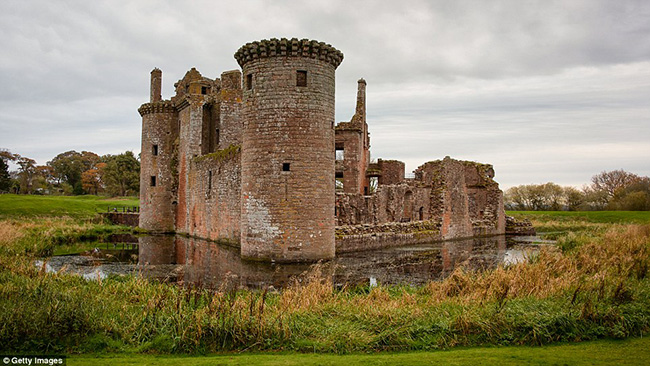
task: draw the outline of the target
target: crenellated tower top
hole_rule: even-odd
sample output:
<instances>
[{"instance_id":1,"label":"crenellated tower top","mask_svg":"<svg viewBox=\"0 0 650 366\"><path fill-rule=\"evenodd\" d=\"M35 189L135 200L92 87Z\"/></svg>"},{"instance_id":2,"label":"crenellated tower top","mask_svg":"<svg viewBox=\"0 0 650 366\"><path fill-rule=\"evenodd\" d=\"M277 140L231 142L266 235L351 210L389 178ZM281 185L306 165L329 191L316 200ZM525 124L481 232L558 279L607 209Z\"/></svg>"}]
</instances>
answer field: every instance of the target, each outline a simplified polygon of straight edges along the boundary
<instances>
[{"instance_id":1,"label":"crenellated tower top","mask_svg":"<svg viewBox=\"0 0 650 366\"><path fill-rule=\"evenodd\" d=\"M259 58L280 57L301 57L316 58L327 62L331 64L336 68L339 66L343 59L343 53L332 46L323 42L305 39L299 40L295 38L290 39L284 38L279 39L273 38L272 39L252 42L244 45L236 52L234 56L241 68L248 62Z\"/></svg>"}]
</instances>

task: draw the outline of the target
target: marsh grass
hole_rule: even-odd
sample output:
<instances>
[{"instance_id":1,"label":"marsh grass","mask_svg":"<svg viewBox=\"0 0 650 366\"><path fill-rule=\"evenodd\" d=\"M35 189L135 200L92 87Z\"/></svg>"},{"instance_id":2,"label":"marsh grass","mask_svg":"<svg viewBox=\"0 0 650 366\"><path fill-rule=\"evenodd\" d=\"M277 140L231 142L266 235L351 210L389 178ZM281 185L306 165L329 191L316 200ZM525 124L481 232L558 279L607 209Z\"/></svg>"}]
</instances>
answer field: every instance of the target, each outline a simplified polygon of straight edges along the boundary
<instances>
[{"instance_id":1,"label":"marsh grass","mask_svg":"<svg viewBox=\"0 0 650 366\"><path fill-rule=\"evenodd\" d=\"M571 248L547 248L525 262L482 272L458 268L446 279L419 287L399 286L361 286L337 289L332 285L331 268L320 263L282 292L240 290L227 286L217 289L186 287L148 281L138 276L117 276L89 281L65 273L50 273L34 265L34 259L50 252L57 246L81 238L105 235L115 228L65 218L27 221L0 220L0 350L6 352L97 352L188 353L197 354L225 351L289 350L336 353L441 349L458 346L485 345L537 345L560 341L578 341L608 337L621 338L646 334L650 326L650 282L648 275L650 256L650 225L612 225L587 228L562 238Z\"/></svg>"}]
</instances>

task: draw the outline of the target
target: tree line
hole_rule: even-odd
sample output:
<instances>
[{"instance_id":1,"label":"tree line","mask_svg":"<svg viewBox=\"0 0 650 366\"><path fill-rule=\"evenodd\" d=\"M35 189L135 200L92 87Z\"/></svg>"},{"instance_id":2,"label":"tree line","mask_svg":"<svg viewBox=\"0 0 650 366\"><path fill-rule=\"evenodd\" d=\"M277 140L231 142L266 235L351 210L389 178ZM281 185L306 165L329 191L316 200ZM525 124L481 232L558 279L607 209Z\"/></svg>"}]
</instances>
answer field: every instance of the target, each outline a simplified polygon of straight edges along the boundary
<instances>
[{"instance_id":1,"label":"tree line","mask_svg":"<svg viewBox=\"0 0 650 366\"><path fill-rule=\"evenodd\" d=\"M504 194L504 204L508 210L568 210L572 211L579 210L620 210L635 211L650 210L650 177L641 176L622 170L614 170L612 171L604 171L592 177L590 184L585 185L580 189L569 186L564 187L551 182L540 184L522 185L509 188Z\"/></svg>"},{"instance_id":2,"label":"tree line","mask_svg":"<svg viewBox=\"0 0 650 366\"><path fill-rule=\"evenodd\" d=\"M89 194L113 196L129 196L138 195L139 189L140 161L130 150L116 155L99 155L89 151L78 152L73 150L61 153L56 156L44 165L37 165L36 161L30 158L13 153L6 149L0 149L0 193L32 194L73 195ZM16 165L17 169L9 171L10 161Z\"/></svg>"}]
</instances>

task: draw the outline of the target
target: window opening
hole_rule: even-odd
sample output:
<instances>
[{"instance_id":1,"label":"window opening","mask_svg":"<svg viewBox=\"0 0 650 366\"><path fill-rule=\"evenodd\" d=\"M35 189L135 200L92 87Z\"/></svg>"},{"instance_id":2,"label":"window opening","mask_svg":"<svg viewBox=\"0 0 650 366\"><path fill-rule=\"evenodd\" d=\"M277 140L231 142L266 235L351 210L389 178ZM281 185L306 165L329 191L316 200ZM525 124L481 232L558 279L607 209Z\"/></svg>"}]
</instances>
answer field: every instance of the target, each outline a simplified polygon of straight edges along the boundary
<instances>
[{"instance_id":1,"label":"window opening","mask_svg":"<svg viewBox=\"0 0 650 366\"><path fill-rule=\"evenodd\" d=\"M156 176L151 176L150 179L150 186L155 187L156 185Z\"/></svg>"},{"instance_id":2,"label":"window opening","mask_svg":"<svg viewBox=\"0 0 650 366\"><path fill-rule=\"evenodd\" d=\"M335 151L335 160L339 161L343 161L344 159L344 150L342 146L341 147L337 147Z\"/></svg>"},{"instance_id":3,"label":"window opening","mask_svg":"<svg viewBox=\"0 0 650 366\"><path fill-rule=\"evenodd\" d=\"M296 85L300 87L306 87L307 85L307 71L302 70L298 70L296 75L296 79L297 81Z\"/></svg>"},{"instance_id":4,"label":"window opening","mask_svg":"<svg viewBox=\"0 0 650 366\"><path fill-rule=\"evenodd\" d=\"M252 74L248 74L246 77L246 88L247 90L251 90L252 88L253 79L253 75Z\"/></svg>"},{"instance_id":5,"label":"window opening","mask_svg":"<svg viewBox=\"0 0 650 366\"><path fill-rule=\"evenodd\" d=\"M335 190L338 192L340 192L344 190L344 181L342 176L340 177L337 176L335 179Z\"/></svg>"},{"instance_id":6,"label":"window opening","mask_svg":"<svg viewBox=\"0 0 650 366\"><path fill-rule=\"evenodd\" d=\"M152 147L152 154L155 156L159 155L158 154L158 145L154 144Z\"/></svg>"},{"instance_id":7,"label":"window opening","mask_svg":"<svg viewBox=\"0 0 650 366\"><path fill-rule=\"evenodd\" d=\"M283 163L282 166L282 171L290 171L290 163Z\"/></svg>"}]
</instances>

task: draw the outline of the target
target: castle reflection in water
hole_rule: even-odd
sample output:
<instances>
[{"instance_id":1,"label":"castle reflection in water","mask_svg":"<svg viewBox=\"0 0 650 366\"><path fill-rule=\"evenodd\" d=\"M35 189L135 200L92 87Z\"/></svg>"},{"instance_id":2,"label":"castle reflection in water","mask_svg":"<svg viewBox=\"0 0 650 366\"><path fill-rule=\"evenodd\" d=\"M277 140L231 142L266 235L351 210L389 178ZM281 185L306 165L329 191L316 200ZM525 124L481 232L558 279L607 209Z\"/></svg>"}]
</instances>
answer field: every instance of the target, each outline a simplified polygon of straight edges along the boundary
<instances>
[{"instance_id":1,"label":"castle reflection in water","mask_svg":"<svg viewBox=\"0 0 650 366\"><path fill-rule=\"evenodd\" d=\"M322 262L318 265L321 275L330 278L336 286L363 284L423 284L429 281L442 279L449 275L459 266L474 270L483 270L493 268L500 264L509 264L524 260L537 247L517 244L507 241L504 235L484 238L450 241L337 255L334 260ZM262 288L267 287L282 288L305 276L314 264L279 264L245 261L241 259L239 249L199 239L180 236L161 236L138 237L138 273L144 277L208 288Z\"/></svg>"}]
</instances>

